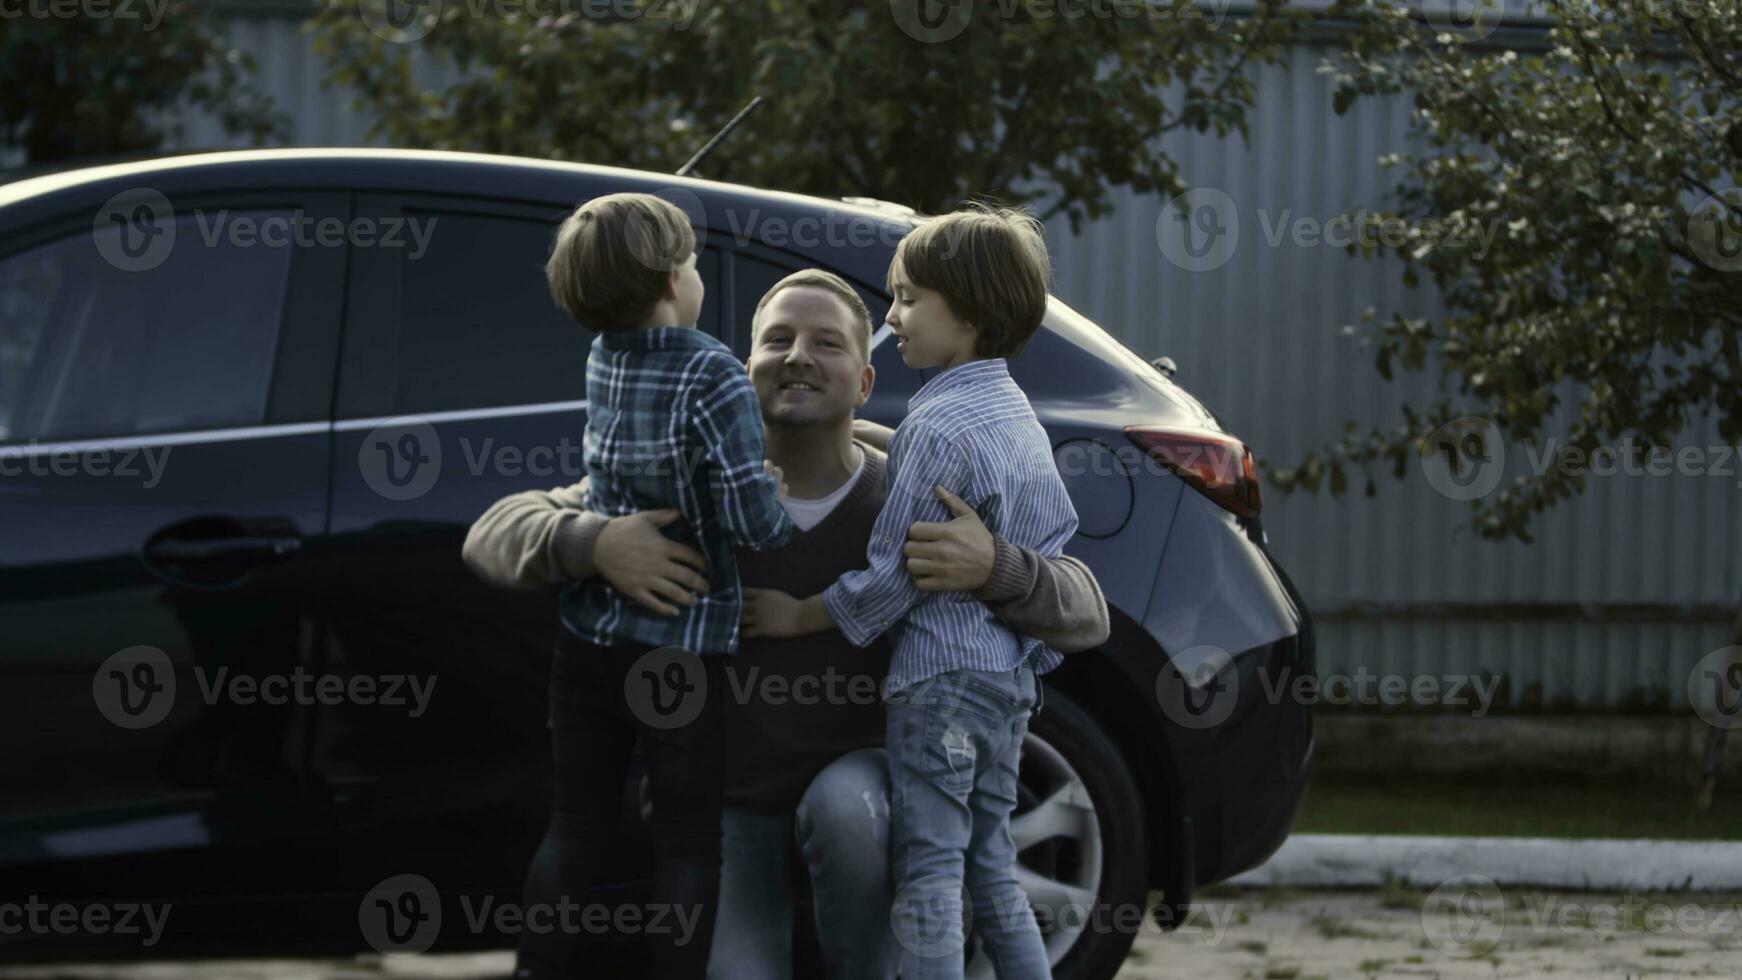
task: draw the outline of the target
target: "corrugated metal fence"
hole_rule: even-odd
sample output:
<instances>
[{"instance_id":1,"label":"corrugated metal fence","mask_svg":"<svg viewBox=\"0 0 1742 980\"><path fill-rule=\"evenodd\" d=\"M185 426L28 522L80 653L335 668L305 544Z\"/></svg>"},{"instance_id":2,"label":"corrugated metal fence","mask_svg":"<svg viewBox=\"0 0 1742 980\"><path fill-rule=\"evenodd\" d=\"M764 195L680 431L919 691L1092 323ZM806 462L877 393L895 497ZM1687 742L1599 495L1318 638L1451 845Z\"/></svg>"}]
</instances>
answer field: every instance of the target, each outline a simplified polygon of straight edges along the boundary
<instances>
[{"instance_id":1,"label":"corrugated metal fence","mask_svg":"<svg viewBox=\"0 0 1742 980\"><path fill-rule=\"evenodd\" d=\"M1483 541L1463 527L1468 506L1436 493L1417 467L1400 483L1381 475L1377 498L1267 494L1266 523L1273 547L1317 613L1323 671L1445 675L1483 673L1505 676L1503 706L1685 707L1688 671L1699 658L1727 642L1729 609L1742 591L1736 556L1742 553L1742 463L1731 458L1724 474L1592 477L1585 494L1539 520L1534 546ZM1115 215L1073 234L1062 220L1049 227L1060 295L1148 358L1167 353L1179 364L1179 377L1266 461L1282 464L1339 437L1344 419L1389 424L1403 399L1428 399L1434 388L1426 377L1384 383L1354 339L1339 332L1369 307L1426 314L1438 308L1432 288L1405 290L1394 265L1350 257L1339 247L1298 243L1293 231L1353 209L1383 206L1393 178L1376 161L1408 140L1408 107L1403 100L1361 101L1343 118L1332 113L1330 81L1314 71L1327 50L1307 44L1292 50L1280 65L1259 67L1250 142L1174 133L1162 139L1190 182L1226 192L1239 242L1224 265L1193 272L1168 259L1158 241L1157 223L1176 220L1159 198L1122 194ZM367 122L348 108L349 96L322 88L322 67L291 4L230 14L228 37L259 60L261 82L291 119L294 145L364 144ZM226 145L215 125L195 119L183 141L190 147ZM1720 447L1715 425L1699 424L1685 435L1683 446ZM1521 473L1529 457L1514 450L1508 472ZM1709 469L1722 466L1722 452L1706 457Z\"/></svg>"}]
</instances>

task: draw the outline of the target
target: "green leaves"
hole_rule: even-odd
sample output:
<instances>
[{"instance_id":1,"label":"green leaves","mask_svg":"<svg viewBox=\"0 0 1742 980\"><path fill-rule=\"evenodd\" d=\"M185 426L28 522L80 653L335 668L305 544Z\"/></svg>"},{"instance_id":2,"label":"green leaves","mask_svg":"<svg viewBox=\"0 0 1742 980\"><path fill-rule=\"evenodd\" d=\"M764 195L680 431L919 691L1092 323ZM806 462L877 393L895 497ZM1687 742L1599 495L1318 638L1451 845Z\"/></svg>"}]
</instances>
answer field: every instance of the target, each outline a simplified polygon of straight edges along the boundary
<instances>
[{"instance_id":1,"label":"green leaves","mask_svg":"<svg viewBox=\"0 0 1742 980\"><path fill-rule=\"evenodd\" d=\"M315 38L335 84L356 90L360 104L380 120L376 134L397 145L476 149L671 170L755 94L768 103L703 165L705 175L831 197L871 195L939 213L972 196L1033 205L1077 223L1108 211L1114 186L1170 197L1185 188L1176 161L1155 148L1156 137L1170 129L1243 134L1253 92L1245 67L1273 59L1304 18L1281 0L1260 0L1248 16L1217 20L1217 8L1134 4L1121 16L1036 16L1033 4L974 3L967 25L947 40L928 44L903 31L888 2L700 4L686 26L652 17L653 3L626 19L557 18L552 24L461 2L443 4L440 21L416 43L393 44L370 31L353 0L323 0Z\"/></svg>"},{"instance_id":2,"label":"green leaves","mask_svg":"<svg viewBox=\"0 0 1742 980\"><path fill-rule=\"evenodd\" d=\"M1403 281L1413 287L1423 272L1440 288L1448 313L1432 321L1395 316L1378 330L1374 367L1389 380L1398 368L1433 371L1462 398L1457 413L1492 419L1508 442L1550 439L1587 451L1635 437L1670 443L1685 419L1714 414L1727 439L1742 431L1742 356L1730 356L1742 343L1742 214L1711 190L1742 178L1742 92L1736 52L1742 51L1742 25L1733 0L1686 0L1673 10L1619 0L1550 3L1556 20L1544 40L1553 58L1441 40L1411 18L1402 0L1339 3L1359 26L1327 71L1340 80L1332 107L1342 113L1355 98L1403 89L1413 93L1413 129L1430 150L1397 160L1404 174L1395 191L1411 220L1450 222L1479 235L1454 248L1451 239L1386 246L1403 264ZM1526 537L1534 515L1583 489L1584 481L1551 468L1472 501L1472 523L1482 535ZM1427 412L1405 411L1405 425L1330 447L1323 454L1365 467L1386 456L1398 461L1447 417L1443 406Z\"/></svg>"}]
</instances>

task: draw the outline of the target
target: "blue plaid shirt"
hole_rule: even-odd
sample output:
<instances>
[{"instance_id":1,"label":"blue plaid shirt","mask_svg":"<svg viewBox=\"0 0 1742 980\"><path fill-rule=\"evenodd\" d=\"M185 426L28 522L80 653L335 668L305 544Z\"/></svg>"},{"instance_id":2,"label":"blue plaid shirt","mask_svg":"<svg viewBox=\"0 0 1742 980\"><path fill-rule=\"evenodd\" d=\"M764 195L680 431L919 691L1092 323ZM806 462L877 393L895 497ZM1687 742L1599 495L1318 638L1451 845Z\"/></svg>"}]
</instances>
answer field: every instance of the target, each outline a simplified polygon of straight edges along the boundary
<instances>
[{"instance_id":1,"label":"blue plaid shirt","mask_svg":"<svg viewBox=\"0 0 1742 980\"><path fill-rule=\"evenodd\" d=\"M1078 519L1053 459L1050 440L1022 391L1009 376L1005 358L969 361L934 376L909 400L909 413L890 441L887 464L888 496L875 524L868 550L869 568L845 574L823 592L824 607L847 640L862 647L887 630L894 653L884 688L885 695L935 675L958 669L1009 671L1026 662L1041 674L1061 664L1062 656L1035 638L1014 634L970 593L920 593L906 570L904 547L909 526L916 521L946 522L952 518L931 489L939 483L976 510L987 527L1013 544L1032 548L1045 558L1057 558L1078 527Z\"/></svg>"},{"instance_id":2,"label":"blue plaid shirt","mask_svg":"<svg viewBox=\"0 0 1742 980\"><path fill-rule=\"evenodd\" d=\"M641 644L682 646L703 655L736 653L742 598L733 547L767 550L783 546L796 529L779 501L777 480L763 472L766 449L760 405L743 366L723 343L696 328L664 327L602 332L593 342L587 368L588 419L582 452L589 478L588 504L592 511L612 517L659 508L676 508L684 519L662 529L666 536L699 550L706 558L710 590L674 617L661 616L622 595L599 575L565 588L558 598L564 624L578 636L601 645Z\"/></svg>"}]
</instances>

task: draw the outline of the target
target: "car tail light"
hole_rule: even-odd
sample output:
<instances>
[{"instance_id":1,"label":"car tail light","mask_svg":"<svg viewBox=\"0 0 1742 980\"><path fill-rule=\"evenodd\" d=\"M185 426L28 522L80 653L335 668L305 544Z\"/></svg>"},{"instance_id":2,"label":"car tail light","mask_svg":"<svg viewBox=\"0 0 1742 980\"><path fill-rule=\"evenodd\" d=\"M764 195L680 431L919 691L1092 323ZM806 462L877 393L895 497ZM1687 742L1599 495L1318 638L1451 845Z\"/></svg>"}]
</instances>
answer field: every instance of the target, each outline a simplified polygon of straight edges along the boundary
<instances>
[{"instance_id":1,"label":"car tail light","mask_svg":"<svg viewBox=\"0 0 1742 980\"><path fill-rule=\"evenodd\" d=\"M1241 441L1222 433L1203 429L1148 426L1127 426L1125 431L1129 438L1152 458L1217 504L1240 517L1255 518L1262 509L1256 464L1252 453Z\"/></svg>"}]
</instances>

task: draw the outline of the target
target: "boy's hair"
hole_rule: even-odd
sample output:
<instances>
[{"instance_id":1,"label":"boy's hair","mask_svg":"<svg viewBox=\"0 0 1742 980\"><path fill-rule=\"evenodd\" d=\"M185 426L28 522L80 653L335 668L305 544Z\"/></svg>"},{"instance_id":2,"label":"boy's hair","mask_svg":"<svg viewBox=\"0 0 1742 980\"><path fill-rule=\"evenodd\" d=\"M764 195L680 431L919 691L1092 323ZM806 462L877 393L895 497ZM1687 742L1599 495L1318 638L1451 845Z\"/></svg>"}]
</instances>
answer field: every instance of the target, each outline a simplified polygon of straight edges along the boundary
<instances>
[{"instance_id":1,"label":"boy's hair","mask_svg":"<svg viewBox=\"0 0 1742 980\"><path fill-rule=\"evenodd\" d=\"M793 287L813 287L829 292L841 300L853 315L856 328L850 332L863 359L868 361L871 335L873 331L871 316L868 307L856 291L840 277L823 269L811 268L792 273L776 283L762 296L754 312L752 322L752 337L760 323L764 307L782 290Z\"/></svg>"},{"instance_id":2,"label":"boy's hair","mask_svg":"<svg viewBox=\"0 0 1742 980\"><path fill-rule=\"evenodd\" d=\"M970 323L977 331L976 354L980 357L1015 357L1026 345L1045 317L1051 267L1039 222L1027 211L981 204L972 205L921 224L899 242L890 269L891 281L898 270L913 285L939 292L954 315Z\"/></svg>"},{"instance_id":3,"label":"boy's hair","mask_svg":"<svg viewBox=\"0 0 1742 980\"><path fill-rule=\"evenodd\" d=\"M545 270L553 299L581 325L600 331L636 328L646 319L667 288L671 272L681 267L697 246L688 216L678 207L652 194L619 192L590 200L576 209L558 228Z\"/></svg>"}]
</instances>

